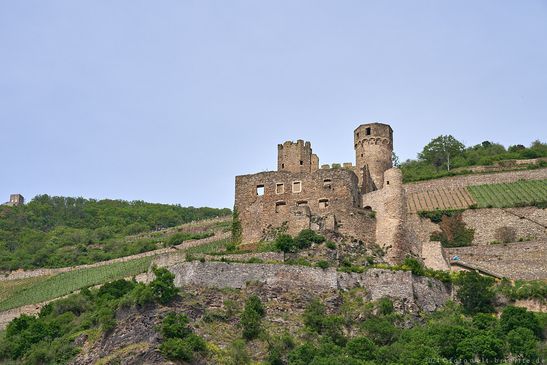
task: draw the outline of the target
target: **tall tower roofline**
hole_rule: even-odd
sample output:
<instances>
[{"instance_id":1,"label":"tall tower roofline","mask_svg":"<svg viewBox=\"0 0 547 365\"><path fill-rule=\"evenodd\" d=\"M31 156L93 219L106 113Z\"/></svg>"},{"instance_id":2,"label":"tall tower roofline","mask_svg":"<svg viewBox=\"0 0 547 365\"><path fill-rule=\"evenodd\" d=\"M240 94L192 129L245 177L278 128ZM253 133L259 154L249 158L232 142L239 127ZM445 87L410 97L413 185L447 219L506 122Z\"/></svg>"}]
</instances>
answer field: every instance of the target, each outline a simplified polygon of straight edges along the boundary
<instances>
[{"instance_id":1,"label":"tall tower roofline","mask_svg":"<svg viewBox=\"0 0 547 365\"><path fill-rule=\"evenodd\" d=\"M376 122L372 122L370 123L365 123L360 125L356 128L355 128L354 132L364 127L373 126L377 126L388 127L391 131L392 129L390 125L386 123Z\"/></svg>"}]
</instances>

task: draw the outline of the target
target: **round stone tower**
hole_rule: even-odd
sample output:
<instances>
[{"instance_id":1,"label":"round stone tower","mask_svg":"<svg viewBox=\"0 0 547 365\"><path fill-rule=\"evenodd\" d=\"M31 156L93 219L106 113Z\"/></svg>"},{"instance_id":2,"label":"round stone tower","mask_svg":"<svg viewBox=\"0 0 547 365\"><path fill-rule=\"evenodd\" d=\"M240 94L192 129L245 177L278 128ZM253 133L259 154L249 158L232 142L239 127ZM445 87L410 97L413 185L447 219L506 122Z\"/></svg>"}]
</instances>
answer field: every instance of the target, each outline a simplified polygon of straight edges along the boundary
<instances>
[{"instance_id":1,"label":"round stone tower","mask_svg":"<svg viewBox=\"0 0 547 365\"><path fill-rule=\"evenodd\" d=\"M354 146L356 154L356 166L361 184L366 184L367 179L363 175L367 170L374 185L373 187L363 186L363 191L367 192L383 188L384 176L384 172L392 167L393 137L393 130L389 125L380 123L370 123L368 124L363 124L356 128L354 132Z\"/></svg>"}]
</instances>

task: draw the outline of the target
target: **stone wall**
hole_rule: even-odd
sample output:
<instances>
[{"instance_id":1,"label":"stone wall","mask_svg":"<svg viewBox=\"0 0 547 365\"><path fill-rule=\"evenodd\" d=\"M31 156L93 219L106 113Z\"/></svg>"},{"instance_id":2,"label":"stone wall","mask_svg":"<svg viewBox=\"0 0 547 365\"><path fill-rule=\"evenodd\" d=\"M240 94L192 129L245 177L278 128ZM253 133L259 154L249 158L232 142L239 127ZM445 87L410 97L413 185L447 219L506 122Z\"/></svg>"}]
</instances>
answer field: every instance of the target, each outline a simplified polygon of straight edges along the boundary
<instances>
[{"instance_id":1,"label":"stone wall","mask_svg":"<svg viewBox=\"0 0 547 365\"><path fill-rule=\"evenodd\" d=\"M479 175L467 175L450 177L404 184L404 188L407 194L424 191L432 189L466 187L466 186L486 184L505 183L514 182L521 179L532 180L547 179L547 168L541 168L543 169L504 172Z\"/></svg>"},{"instance_id":2,"label":"stone wall","mask_svg":"<svg viewBox=\"0 0 547 365\"><path fill-rule=\"evenodd\" d=\"M515 229L517 240L521 239L528 240L547 240L547 210L533 207L524 207L522 208L497 208L471 209L465 210L462 214L462 218L468 227L475 230L473 245L486 245L496 240L496 230L503 227L509 227ZM431 233L439 230L438 225L433 223L428 218L421 218L416 214L409 214L408 219L421 242L428 242Z\"/></svg>"},{"instance_id":3,"label":"stone wall","mask_svg":"<svg viewBox=\"0 0 547 365\"><path fill-rule=\"evenodd\" d=\"M320 231L335 231L368 242L375 242L375 220L369 217L367 213L359 209L359 193L357 177L352 171L344 169L321 169L311 173L292 173L283 171L273 172L266 172L250 175L236 176L235 206L238 211L242 227L242 243L251 243L270 238L268 233L273 229L287 224L287 233L294 235L298 234L302 229L312 228Z\"/></svg>"},{"instance_id":4,"label":"stone wall","mask_svg":"<svg viewBox=\"0 0 547 365\"><path fill-rule=\"evenodd\" d=\"M231 264L219 262L187 262L169 266L168 269L175 274L175 283L177 287L192 286L200 286L222 288L244 288L250 283L261 283L270 288L280 288L316 292L328 291L334 289L347 290L357 287L365 288L368 300L374 300L384 297L389 297L395 301L397 307L405 311L414 312L420 310L432 311L443 305L450 297L450 291L445 285L435 279L417 277L408 272L371 269L363 273L346 273L338 272L334 269L324 269L299 266L258 264Z\"/></svg>"},{"instance_id":5,"label":"stone wall","mask_svg":"<svg viewBox=\"0 0 547 365\"><path fill-rule=\"evenodd\" d=\"M392 167L393 135L393 131L389 125L380 123L371 123L361 125L354 130L354 146L356 157L356 162L357 174L360 180L363 178L360 172L366 165L376 189L382 189L384 181L384 172ZM360 181L360 186L364 182Z\"/></svg>"},{"instance_id":6,"label":"stone wall","mask_svg":"<svg viewBox=\"0 0 547 365\"><path fill-rule=\"evenodd\" d=\"M521 242L506 244L501 244L453 248L445 249L447 257L451 258L458 256L460 261L473 267L477 267L495 274L496 276L514 279L534 280L541 279L547 279L547 263L545 259L547 256L547 241L541 241L537 242Z\"/></svg>"}]
</instances>

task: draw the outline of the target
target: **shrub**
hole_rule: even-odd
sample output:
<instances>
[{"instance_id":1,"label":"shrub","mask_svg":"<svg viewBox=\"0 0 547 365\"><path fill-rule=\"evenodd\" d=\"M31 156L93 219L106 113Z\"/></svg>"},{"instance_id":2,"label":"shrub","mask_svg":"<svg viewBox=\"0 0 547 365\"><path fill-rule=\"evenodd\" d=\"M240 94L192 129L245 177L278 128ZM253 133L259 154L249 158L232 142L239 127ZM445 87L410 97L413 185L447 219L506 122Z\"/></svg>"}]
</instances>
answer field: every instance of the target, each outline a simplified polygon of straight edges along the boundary
<instances>
[{"instance_id":1,"label":"shrub","mask_svg":"<svg viewBox=\"0 0 547 365\"><path fill-rule=\"evenodd\" d=\"M173 274L165 268L160 268L154 267L153 272L156 278L150 283L150 287L155 298L162 304L167 304L173 300L178 294L178 289L175 287L174 282L175 275Z\"/></svg>"},{"instance_id":2,"label":"shrub","mask_svg":"<svg viewBox=\"0 0 547 365\"><path fill-rule=\"evenodd\" d=\"M316 262L316 266L320 268L325 270L326 269L330 266L329 262L324 260L323 260Z\"/></svg>"},{"instance_id":3,"label":"shrub","mask_svg":"<svg viewBox=\"0 0 547 365\"><path fill-rule=\"evenodd\" d=\"M464 311L471 314L475 313L484 312L488 313L493 312L494 309L492 304L495 294L492 289L493 282L493 278L484 277L473 271L469 272L462 272L456 282L459 286L457 294L458 299L461 301Z\"/></svg>"},{"instance_id":4,"label":"shrub","mask_svg":"<svg viewBox=\"0 0 547 365\"><path fill-rule=\"evenodd\" d=\"M336 249L336 243L332 241L326 241L326 244L325 244L327 248L332 250Z\"/></svg>"},{"instance_id":5,"label":"shrub","mask_svg":"<svg viewBox=\"0 0 547 365\"><path fill-rule=\"evenodd\" d=\"M504 308L500 317L500 328L503 333L507 334L511 331L515 329L520 327L527 328L533 332L536 337L541 338L542 334L542 328L539 322L534 313L530 312L525 308L510 306Z\"/></svg>"},{"instance_id":6,"label":"shrub","mask_svg":"<svg viewBox=\"0 0 547 365\"><path fill-rule=\"evenodd\" d=\"M262 318L265 314L264 308L259 298L255 294L246 301L245 307L243 313L241 317L241 325L243 329L243 337L248 340L255 339L260 334L261 330L261 322Z\"/></svg>"},{"instance_id":7,"label":"shrub","mask_svg":"<svg viewBox=\"0 0 547 365\"><path fill-rule=\"evenodd\" d=\"M304 229L299 233L295 239L295 244L298 249L303 249L308 248L314 243L321 243L325 241L325 237L316 233L316 232L310 229Z\"/></svg>"},{"instance_id":8,"label":"shrub","mask_svg":"<svg viewBox=\"0 0 547 365\"><path fill-rule=\"evenodd\" d=\"M408 257L404 259L403 265L409 267L411 272L415 275L424 276L425 272L423 265L417 259Z\"/></svg>"},{"instance_id":9,"label":"shrub","mask_svg":"<svg viewBox=\"0 0 547 365\"><path fill-rule=\"evenodd\" d=\"M506 243L515 242L516 240L516 231L513 227L509 227L505 226L506 227L500 227L495 230L495 232L494 236L496 240L502 243Z\"/></svg>"},{"instance_id":10,"label":"shrub","mask_svg":"<svg viewBox=\"0 0 547 365\"><path fill-rule=\"evenodd\" d=\"M160 352L167 358L173 360L180 360L190 362L193 358L193 350L190 343L180 338L170 338L163 341L160 346Z\"/></svg>"},{"instance_id":11,"label":"shrub","mask_svg":"<svg viewBox=\"0 0 547 365\"><path fill-rule=\"evenodd\" d=\"M169 313L163 320L161 326L161 334L166 338L182 338L186 337L192 333L192 330L188 327L189 321L188 317L183 314Z\"/></svg>"},{"instance_id":12,"label":"shrub","mask_svg":"<svg viewBox=\"0 0 547 365\"><path fill-rule=\"evenodd\" d=\"M443 216L439 225L440 231L433 233L430 238L433 241L440 241L443 247L456 247L469 246L472 242L474 238L474 229L466 228L466 224L462 221L462 216L460 214L452 216Z\"/></svg>"},{"instance_id":13,"label":"shrub","mask_svg":"<svg viewBox=\"0 0 547 365\"><path fill-rule=\"evenodd\" d=\"M348 354L353 357L360 360L373 360L375 356L375 352L376 348L375 344L369 339L366 337L356 337L347 342L346 349Z\"/></svg>"},{"instance_id":14,"label":"shrub","mask_svg":"<svg viewBox=\"0 0 547 365\"><path fill-rule=\"evenodd\" d=\"M294 240L290 235L285 234L282 234L278 235L275 241L275 245L276 249L285 253L291 252L295 251L296 247Z\"/></svg>"},{"instance_id":15,"label":"shrub","mask_svg":"<svg viewBox=\"0 0 547 365\"><path fill-rule=\"evenodd\" d=\"M524 360L528 360L528 363L532 363L532 361L539 359L539 354L537 349L538 345L538 340L537 340L533 331L528 328L521 327L517 327L509 332L506 337L508 345L508 349L512 355Z\"/></svg>"}]
</instances>

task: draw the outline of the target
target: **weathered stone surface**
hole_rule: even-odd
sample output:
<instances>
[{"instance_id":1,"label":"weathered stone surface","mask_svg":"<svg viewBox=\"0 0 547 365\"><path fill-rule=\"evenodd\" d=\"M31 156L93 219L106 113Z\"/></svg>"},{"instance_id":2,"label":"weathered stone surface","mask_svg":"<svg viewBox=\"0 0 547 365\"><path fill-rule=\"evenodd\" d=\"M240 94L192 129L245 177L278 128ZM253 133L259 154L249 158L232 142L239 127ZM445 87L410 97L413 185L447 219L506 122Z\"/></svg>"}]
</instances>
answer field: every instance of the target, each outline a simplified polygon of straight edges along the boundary
<instances>
[{"instance_id":1,"label":"weathered stone surface","mask_svg":"<svg viewBox=\"0 0 547 365\"><path fill-rule=\"evenodd\" d=\"M279 288L317 293L335 290L347 290L358 287L364 288L367 294L367 299L376 300L386 296L393 299L397 308L406 312L415 312L421 310L432 311L444 304L450 297L449 289L442 283L433 279L416 277L409 272L374 269L367 270L363 273L344 273L331 269L323 269L299 266L258 264L240 264L216 262L186 262L167 267L175 276L175 283L177 287L192 286L200 286L222 288L244 288L251 283L262 283L272 290Z\"/></svg>"}]
</instances>

